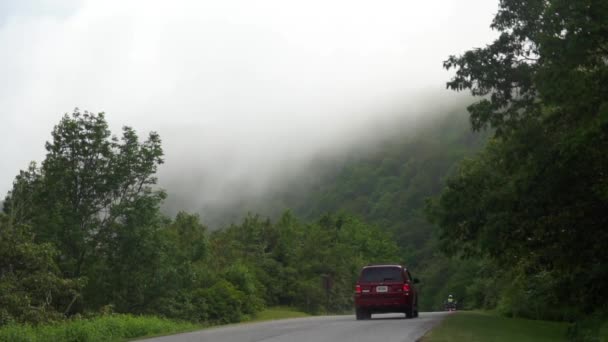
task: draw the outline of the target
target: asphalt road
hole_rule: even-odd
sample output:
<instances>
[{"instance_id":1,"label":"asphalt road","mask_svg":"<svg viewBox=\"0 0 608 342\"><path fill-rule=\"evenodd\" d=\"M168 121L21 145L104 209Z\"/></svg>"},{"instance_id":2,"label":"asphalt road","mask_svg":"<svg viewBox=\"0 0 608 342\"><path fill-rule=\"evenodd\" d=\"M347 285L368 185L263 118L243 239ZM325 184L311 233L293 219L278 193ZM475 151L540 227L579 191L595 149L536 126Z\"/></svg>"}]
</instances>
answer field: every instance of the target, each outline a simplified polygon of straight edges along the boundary
<instances>
[{"instance_id":1,"label":"asphalt road","mask_svg":"<svg viewBox=\"0 0 608 342\"><path fill-rule=\"evenodd\" d=\"M311 341L320 342L324 341L331 342L366 342L370 341L395 342L415 341L444 318L447 313L441 312L421 313L418 318L404 320L403 315L374 315L372 320L356 321L354 316L323 316L234 325L203 330L194 332L148 339L142 341L155 342L276 342L280 341L289 342L307 342Z\"/></svg>"}]
</instances>

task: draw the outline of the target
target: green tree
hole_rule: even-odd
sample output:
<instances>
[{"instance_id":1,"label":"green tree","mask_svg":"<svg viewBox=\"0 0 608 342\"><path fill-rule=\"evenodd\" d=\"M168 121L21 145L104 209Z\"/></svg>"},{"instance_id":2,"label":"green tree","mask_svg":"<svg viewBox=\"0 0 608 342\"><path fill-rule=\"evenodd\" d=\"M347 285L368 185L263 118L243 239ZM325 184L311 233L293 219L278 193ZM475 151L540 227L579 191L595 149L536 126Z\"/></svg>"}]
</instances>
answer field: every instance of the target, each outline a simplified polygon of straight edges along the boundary
<instances>
[{"instance_id":1,"label":"green tree","mask_svg":"<svg viewBox=\"0 0 608 342\"><path fill-rule=\"evenodd\" d=\"M487 47L468 51L460 56L452 56L443 64L447 69L456 68L456 75L447 85L450 89L459 90L471 89L472 94L486 98L469 107L473 128L492 127L499 133L517 128L520 122L533 118L558 121L563 125L573 120L596 118L600 112L605 113L608 90L606 57L608 53L608 26L605 19L608 15L608 4L602 0L577 1L559 0L503 0L491 26L502 33L500 37Z\"/></svg>"},{"instance_id":2,"label":"green tree","mask_svg":"<svg viewBox=\"0 0 608 342\"><path fill-rule=\"evenodd\" d=\"M70 307L80 295L80 291L85 282L84 279L63 279L55 262L57 251L52 244L48 243L39 244L34 241L34 234L25 226L14 226L6 215L0 213L0 326L10 322L42 322L62 319L64 313L69 311Z\"/></svg>"},{"instance_id":3,"label":"green tree","mask_svg":"<svg viewBox=\"0 0 608 342\"><path fill-rule=\"evenodd\" d=\"M30 226L38 242L55 244L59 252L57 258L61 271L69 277L87 276L91 281L86 292L95 295L108 294L92 288L101 278L110 276L112 267L125 266L128 262L141 259L145 249L139 254L134 251L151 241L162 220L159 213L159 205L165 196L164 192L152 188L156 183L155 173L158 165L163 162L160 137L152 131L146 141L140 142L134 130L124 126L121 138L112 137L103 113L97 115L76 110L70 115L65 115L52 132L52 141L46 143L47 156L39 168L34 164L18 175L5 201L4 209L13 224Z\"/></svg>"},{"instance_id":4,"label":"green tree","mask_svg":"<svg viewBox=\"0 0 608 342\"><path fill-rule=\"evenodd\" d=\"M189 261L194 262L204 259L208 252L208 243L207 227L202 224L198 215L194 215L183 212L179 212L173 221L169 226L167 230L171 239L175 240L175 243L182 258Z\"/></svg>"},{"instance_id":5,"label":"green tree","mask_svg":"<svg viewBox=\"0 0 608 342\"><path fill-rule=\"evenodd\" d=\"M468 90L484 99L469 107L473 129L493 128L496 134L481 154L462 163L460 169L448 182L441 196L428 206L430 215L441 228L442 245L447 252L469 256L489 256L512 281L514 286L507 287L499 305L506 311L537 317L569 318L577 312L589 312L607 304L604 294L608 289L608 274L604 266L608 260L605 250L608 240L606 211L608 207L608 155L608 53L608 5L607 1L525 0L502 0L492 26L501 32L500 37L487 47L469 51L460 56L451 56L444 64L447 69L456 68L456 76L446 85L453 90ZM570 309L550 312L560 306Z\"/></svg>"}]
</instances>

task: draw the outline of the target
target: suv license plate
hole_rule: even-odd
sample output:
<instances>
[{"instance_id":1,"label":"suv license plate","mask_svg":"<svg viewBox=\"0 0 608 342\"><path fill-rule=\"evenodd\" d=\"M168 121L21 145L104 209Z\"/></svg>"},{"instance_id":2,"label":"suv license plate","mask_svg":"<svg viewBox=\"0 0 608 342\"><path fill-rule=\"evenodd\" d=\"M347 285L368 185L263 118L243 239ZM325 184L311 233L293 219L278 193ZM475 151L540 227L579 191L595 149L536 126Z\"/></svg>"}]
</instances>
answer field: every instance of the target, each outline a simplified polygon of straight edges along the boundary
<instances>
[{"instance_id":1,"label":"suv license plate","mask_svg":"<svg viewBox=\"0 0 608 342\"><path fill-rule=\"evenodd\" d=\"M388 292L388 287L386 286L377 286L376 288L376 292Z\"/></svg>"}]
</instances>

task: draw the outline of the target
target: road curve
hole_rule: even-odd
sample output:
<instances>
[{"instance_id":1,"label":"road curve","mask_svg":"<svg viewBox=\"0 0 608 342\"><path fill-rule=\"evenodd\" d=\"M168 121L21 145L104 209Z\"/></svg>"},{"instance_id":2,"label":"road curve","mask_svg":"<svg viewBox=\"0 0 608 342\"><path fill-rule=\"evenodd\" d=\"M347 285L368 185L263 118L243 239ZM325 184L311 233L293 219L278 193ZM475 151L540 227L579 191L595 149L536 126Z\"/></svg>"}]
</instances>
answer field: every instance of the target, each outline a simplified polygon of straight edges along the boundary
<instances>
[{"instance_id":1,"label":"road curve","mask_svg":"<svg viewBox=\"0 0 608 342\"><path fill-rule=\"evenodd\" d=\"M411 319L404 319L402 315L374 315L372 320L356 321L354 316L322 316L235 325L208 329L194 332L140 340L150 342L296 342L321 341L334 342L366 342L371 341L398 342L415 341L437 324L447 315L443 312L435 312L431 313L421 313L419 318Z\"/></svg>"}]
</instances>

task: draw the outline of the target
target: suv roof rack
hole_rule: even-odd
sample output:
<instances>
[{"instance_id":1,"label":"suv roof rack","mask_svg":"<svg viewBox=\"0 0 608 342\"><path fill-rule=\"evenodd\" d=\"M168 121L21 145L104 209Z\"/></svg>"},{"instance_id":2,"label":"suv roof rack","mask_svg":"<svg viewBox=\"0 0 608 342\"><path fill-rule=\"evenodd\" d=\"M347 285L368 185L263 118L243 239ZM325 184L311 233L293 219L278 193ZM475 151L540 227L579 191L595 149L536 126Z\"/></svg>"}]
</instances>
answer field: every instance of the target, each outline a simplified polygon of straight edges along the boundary
<instances>
[{"instance_id":1,"label":"suv roof rack","mask_svg":"<svg viewBox=\"0 0 608 342\"><path fill-rule=\"evenodd\" d=\"M372 266L392 266L406 268L406 266L400 264L394 263L382 263L378 264L372 263L370 263L365 266L365 267Z\"/></svg>"}]
</instances>

